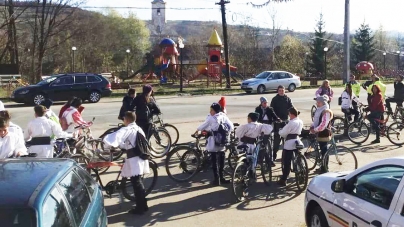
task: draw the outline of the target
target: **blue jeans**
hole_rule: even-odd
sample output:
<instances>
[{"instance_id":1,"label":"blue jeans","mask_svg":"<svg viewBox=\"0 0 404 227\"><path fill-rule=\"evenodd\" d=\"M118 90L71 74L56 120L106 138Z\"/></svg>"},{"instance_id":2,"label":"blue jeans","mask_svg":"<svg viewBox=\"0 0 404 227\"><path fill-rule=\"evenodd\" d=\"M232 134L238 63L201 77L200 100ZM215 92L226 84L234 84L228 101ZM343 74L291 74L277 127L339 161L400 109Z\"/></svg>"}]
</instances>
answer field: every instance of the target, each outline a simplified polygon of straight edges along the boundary
<instances>
[{"instance_id":1,"label":"blue jeans","mask_svg":"<svg viewBox=\"0 0 404 227\"><path fill-rule=\"evenodd\" d=\"M372 126L376 133L376 140L380 140L380 131L379 122L376 121L376 119L380 119L383 114L383 112L373 111L368 115L368 118Z\"/></svg>"}]
</instances>

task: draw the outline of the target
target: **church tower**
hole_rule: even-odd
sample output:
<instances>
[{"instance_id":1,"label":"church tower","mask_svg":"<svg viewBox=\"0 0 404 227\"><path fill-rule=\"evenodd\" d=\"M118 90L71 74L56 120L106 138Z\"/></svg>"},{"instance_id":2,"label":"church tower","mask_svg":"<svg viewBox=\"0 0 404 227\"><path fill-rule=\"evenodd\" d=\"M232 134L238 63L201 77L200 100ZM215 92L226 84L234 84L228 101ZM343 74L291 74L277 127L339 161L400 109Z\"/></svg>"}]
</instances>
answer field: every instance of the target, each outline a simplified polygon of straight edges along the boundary
<instances>
[{"instance_id":1,"label":"church tower","mask_svg":"<svg viewBox=\"0 0 404 227\"><path fill-rule=\"evenodd\" d=\"M163 1L165 0L153 0L153 2L151 2L152 6L152 25L157 33L160 34L161 34L164 28L166 21L166 10L165 12L166 6L166 2Z\"/></svg>"}]
</instances>

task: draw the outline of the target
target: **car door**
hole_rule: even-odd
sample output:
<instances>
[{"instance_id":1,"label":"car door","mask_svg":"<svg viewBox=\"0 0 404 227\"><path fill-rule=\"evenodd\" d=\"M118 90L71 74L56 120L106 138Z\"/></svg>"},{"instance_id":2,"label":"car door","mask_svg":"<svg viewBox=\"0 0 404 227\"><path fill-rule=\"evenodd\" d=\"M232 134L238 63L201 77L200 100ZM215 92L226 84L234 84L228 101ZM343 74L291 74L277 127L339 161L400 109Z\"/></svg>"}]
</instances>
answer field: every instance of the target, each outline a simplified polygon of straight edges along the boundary
<instances>
[{"instance_id":1,"label":"car door","mask_svg":"<svg viewBox=\"0 0 404 227\"><path fill-rule=\"evenodd\" d=\"M49 93L53 94L48 97L55 101L60 101L67 100L72 96L74 95L74 92L72 91L74 83L74 79L73 76L69 75L65 75L59 77L52 82L49 86L51 92Z\"/></svg>"},{"instance_id":2,"label":"car door","mask_svg":"<svg viewBox=\"0 0 404 227\"><path fill-rule=\"evenodd\" d=\"M403 227L404 225L404 187L402 183L400 198L399 196L399 198L395 209L391 217L387 226L388 227Z\"/></svg>"},{"instance_id":3,"label":"car door","mask_svg":"<svg viewBox=\"0 0 404 227\"><path fill-rule=\"evenodd\" d=\"M276 73L270 73L267 78L267 80L265 84L266 90L271 90L275 89L275 83L274 85L276 78Z\"/></svg>"},{"instance_id":4,"label":"car door","mask_svg":"<svg viewBox=\"0 0 404 227\"><path fill-rule=\"evenodd\" d=\"M72 89L75 96L80 98L84 100L88 98L89 90L89 88L87 82L87 76L85 75L74 75L74 85Z\"/></svg>"},{"instance_id":5,"label":"car door","mask_svg":"<svg viewBox=\"0 0 404 227\"><path fill-rule=\"evenodd\" d=\"M288 78L287 74L283 72L276 73L278 74L278 82L277 80L278 86L281 85L287 88L288 86Z\"/></svg>"},{"instance_id":6,"label":"car door","mask_svg":"<svg viewBox=\"0 0 404 227\"><path fill-rule=\"evenodd\" d=\"M344 193L336 193L334 199L332 213L327 214L337 224L334 226L350 226L354 227L363 226L368 226L383 227L387 226L389 220L392 215L397 203L398 198L402 191L397 189L402 188L403 183L402 179L404 172L404 168L400 166L379 166L367 170L353 177L346 182L346 188Z\"/></svg>"}]
</instances>

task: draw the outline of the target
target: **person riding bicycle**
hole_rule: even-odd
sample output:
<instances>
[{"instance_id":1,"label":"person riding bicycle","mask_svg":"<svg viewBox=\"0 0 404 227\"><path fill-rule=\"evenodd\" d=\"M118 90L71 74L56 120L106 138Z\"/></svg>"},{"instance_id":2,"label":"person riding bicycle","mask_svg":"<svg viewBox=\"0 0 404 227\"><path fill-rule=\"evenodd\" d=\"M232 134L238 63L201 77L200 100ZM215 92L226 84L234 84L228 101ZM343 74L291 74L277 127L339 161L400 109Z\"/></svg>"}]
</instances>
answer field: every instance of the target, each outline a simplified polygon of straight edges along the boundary
<instances>
[{"instance_id":1,"label":"person riding bicycle","mask_svg":"<svg viewBox=\"0 0 404 227\"><path fill-rule=\"evenodd\" d=\"M23 156L24 155L28 155L26 146L25 145L23 138L22 138L13 132L9 130L9 120L5 118L1 117L0 118L0 159Z\"/></svg>"},{"instance_id":2,"label":"person riding bicycle","mask_svg":"<svg viewBox=\"0 0 404 227\"><path fill-rule=\"evenodd\" d=\"M148 211L148 207L146 198L146 194L142 178L143 175L149 173L149 161L142 159L140 156L136 155L126 159L121 171L122 177L130 178L134 191L135 197L135 201L136 207L128 211L128 213L133 214L138 214L140 215ZM112 133L105 136L103 140L106 148L113 147L119 147L129 152L135 148L136 144L137 134L139 133L145 136L144 131L135 123L136 119L136 115L134 112L126 111L123 117L123 120L125 127L120 128L118 131Z\"/></svg>"},{"instance_id":3,"label":"person riding bicycle","mask_svg":"<svg viewBox=\"0 0 404 227\"><path fill-rule=\"evenodd\" d=\"M224 177L225 151L225 146L217 146L213 135L211 132L207 140L206 150L211 153L211 160L214 177L212 184L217 185L223 184L230 183L230 181L225 179ZM218 130L221 123L226 124L230 131L234 130L234 125L226 115L221 110L221 106L217 103L213 103L210 107L210 113L207 117L204 123L201 124L197 129L195 133L196 135L200 131L209 131L214 132Z\"/></svg>"},{"instance_id":4,"label":"person riding bicycle","mask_svg":"<svg viewBox=\"0 0 404 227\"><path fill-rule=\"evenodd\" d=\"M227 114L226 103L226 99L225 97L221 97L219 101L218 102L218 103L221 107L223 113Z\"/></svg>"},{"instance_id":5,"label":"person riding bicycle","mask_svg":"<svg viewBox=\"0 0 404 227\"><path fill-rule=\"evenodd\" d=\"M134 109L133 102L135 98L136 94L136 93L135 89L131 88L130 88L125 96L122 101L122 106L121 106L118 118L119 120L123 120L123 118L124 114L128 111L133 111Z\"/></svg>"},{"instance_id":6,"label":"person riding bicycle","mask_svg":"<svg viewBox=\"0 0 404 227\"><path fill-rule=\"evenodd\" d=\"M380 143L380 131L379 124L376 120L376 118L380 120L382 116L385 109L383 102L382 92L379 86L377 85L373 85L372 88L373 95L371 96L370 103L368 109L370 113L367 117L371 123L374 130L375 130L376 134L376 139L370 143L374 144L379 143Z\"/></svg>"},{"instance_id":7,"label":"person riding bicycle","mask_svg":"<svg viewBox=\"0 0 404 227\"><path fill-rule=\"evenodd\" d=\"M293 158L293 154L296 150L296 143L302 144L299 136L303 128L303 121L298 118L299 111L293 107L288 110L290 120L287 125L280 130L279 133L285 140L284 146L282 154L282 176L278 182L279 186L286 186L286 182L290 172L291 168L291 163Z\"/></svg>"},{"instance_id":8,"label":"person riding bicycle","mask_svg":"<svg viewBox=\"0 0 404 227\"><path fill-rule=\"evenodd\" d=\"M360 103L359 99L356 96L353 92L351 84L347 84L346 87L345 91L342 93L341 97L342 101L341 105L341 109L343 113L347 114L349 122L350 120L351 122L351 116L353 113L354 117L354 121L357 121L359 117L359 111L355 108L354 107L353 103Z\"/></svg>"},{"instance_id":9,"label":"person riding bicycle","mask_svg":"<svg viewBox=\"0 0 404 227\"><path fill-rule=\"evenodd\" d=\"M382 96L384 100L386 88L386 85L385 85L381 82L379 77L375 74L373 74L371 78L372 79L372 83L368 86L366 88L368 95L368 105L370 105L371 97L373 95L373 91L372 88L374 85L378 85L382 95Z\"/></svg>"},{"instance_id":10,"label":"person riding bicycle","mask_svg":"<svg viewBox=\"0 0 404 227\"><path fill-rule=\"evenodd\" d=\"M403 80L404 76L402 75L398 75L400 76L397 76L395 81L394 84L394 97L385 99L387 110L389 113L393 113L390 102L391 103L396 103L398 107L399 106L402 107L403 105L402 106L404 99L404 85Z\"/></svg>"},{"instance_id":11,"label":"person riding bicycle","mask_svg":"<svg viewBox=\"0 0 404 227\"><path fill-rule=\"evenodd\" d=\"M327 95L329 99L328 102L329 106L331 102L333 97L334 92L333 91L328 80L324 80L322 84L316 92L315 94L316 98L320 96Z\"/></svg>"},{"instance_id":12,"label":"person riding bicycle","mask_svg":"<svg viewBox=\"0 0 404 227\"><path fill-rule=\"evenodd\" d=\"M49 108L53 105L53 101L52 100L47 98L48 99L46 99L40 104L46 108L45 117L46 117L51 120L58 124L60 124L59 119L59 117Z\"/></svg>"},{"instance_id":13,"label":"person riding bicycle","mask_svg":"<svg viewBox=\"0 0 404 227\"><path fill-rule=\"evenodd\" d=\"M271 124L276 121L278 121L280 122L281 120L275 113L273 108L268 106L268 102L266 98L265 97L261 97L260 99L260 103L261 103L257 108L256 106L255 112L259 114L259 117L257 121L260 123L267 124Z\"/></svg>"},{"instance_id":14,"label":"person riding bicycle","mask_svg":"<svg viewBox=\"0 0 404 227\"><path fill-rule=\"evenodd\" d=\"M331 129L331 120L333 117L333 113L330 109L328 103L329 99L327 95L323 95L316 98L317 105L317 109L314 116L312 124L310 128L310 133L317 134L317 140L321 151L321 155L323 159L327 151L327 144L331 139L332 132ZM320 173L326 172L325 166L321 166L317 171L322 172Z\"/></svg>"},{"instance_id":15,"label":"person riding bicycle","mask_svg":"<svg viewBox=\"0 0 404 227\"><path fill-rule=\"evenodd\" d=\"M38 158L53 158L53 147L51 139L52 136L56 136L56 138L63 138L68 137L68 134L63 131L60 125L49 119L45 115L47 109L43 106L39 105L34 107L35 119L31 120L28 124L26 131L24 133L25 141L29 141L30 145L29 149L29 153L36 153Z\"/></svg>"},{"instance_id":16,"label":"person riding bicycle","mask_svg":"<svg viewBox=\"0 0 404 227\"><path fill-rule=\"evenodd\" d=\"M277 90L278 94L272 99L270 106L274 110L275 114L283 121L280 123L274 123L274 133L273 156L273 160L276 161L277 157L277 153L279 149L281 138L279 134L279 129L285 126L288 119L289 113L288 115L288 110L293 107L293 104L291 100L285 93L285 87L281 85L279 85Z\"/></svg>"},{"instance_id":17,"label":"person riding bicycle","mask_svg":"<svg viewBox=\"0 0 404 227\"><path fill-rule=\"evenodd\" d=\"M69 108L70 108L71 104L72 101L78 98L74 96L70 98L62 107L59 112L59 116L58 114L59 119L61 119L63 115L64 112ZM81 113L84 109L84 107L82 106L80 107L79 107L78 111Z\"/></svg>"},{"instance_id":18,"label":"person riding bicycle","mask_svg":"<svg viewBox=\"0 0 404 227\"><path fill-rule=\"evenodd\" d=\"M92 122L87 122L83 119L81 114L80 109L84 109L84 107L82 107L82 101L80 98L76 98L72 100L72 101L69 108L65 110L60 121L62 128L66 132L71 133L75 133L75 127L79 126L88 127L92 125Z\"/></svg>"},{"instance_id":19,"label":"person riding bicycle","mask_svg":"<svg viewBox=\"0 0 404 227\"><path fill-rule=\"evenodd\" d=\"M157 105L156 104L153 97L151 96L152 92L153 89L151 85L145 85L142 90L143 90L142 94L136 96L134 100L133 101L133 106L135 110L136 116L136 124L140 127L141 127L145 134L147 140L150 137L149 132L152 125L152 121L154 113L155 114L160 114L161 112Z\"/></svg>"},{"instance_id":20,"label":"person riding bicycle","mask_svg":"<svg viewBox=\"0 0 404 227\"><path fill-rule=\"evenodd\" d=\"M351 85L351 88L354 95L358 98L359 98L361 87L361 86L360 82L356 81L355 76L356 75L351 74L350 76L350 80L346 83L345 89L348 85Z\"/></svg>"},{"instance_id":21,"label":"person riding bicycle","mask_svg":"<svg viewBox=\"0 0 404 227\"><path fill-rule=\"evenodd\" d=\"M247 124L240 125L236 130L235 133L236 137L240 139L239 140L238 146L242 145L246 145L248 146L248 150L246 151L251 154L253 153L256 146L255 145L258 136L259 137L263 132L265 136L266 135L270 135L273 129L272 125L268 124L264 124L257 122L259 118L259 113L253 112L248 114L247 119ZM273 162L271 166L274 166Z\"/></svg>"}]
</instances>

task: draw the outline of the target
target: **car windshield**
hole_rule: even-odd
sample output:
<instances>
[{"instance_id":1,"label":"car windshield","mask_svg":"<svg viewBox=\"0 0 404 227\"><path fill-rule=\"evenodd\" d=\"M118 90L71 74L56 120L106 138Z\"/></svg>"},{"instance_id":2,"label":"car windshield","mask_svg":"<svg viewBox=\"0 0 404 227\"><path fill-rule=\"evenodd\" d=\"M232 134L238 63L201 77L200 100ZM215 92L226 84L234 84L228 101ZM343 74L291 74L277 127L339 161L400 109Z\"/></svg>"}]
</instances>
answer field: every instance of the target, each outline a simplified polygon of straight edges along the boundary
<instances>
[{"instance_id":1,"label":"car windshield","mask_svg":"<svg viewBox=\"0 0 404 227\"><path fill-rule=\"evenodd\" d=\"M34 210L30 208L10 208L8 207L6 208L4 207L0 208L0 220L1 226L11 226L9 227L17 226L32 227L36 226L36 218Z\"/></svg>"},{"instance_id":2,"label":"car windshield","mask_svg":"<svg viewBox=\"0 0 404 227\"><path fill-rule=\"evenodd\" d=\"M263 72L259 74L254 78L259 79L266 79L270 74L270 72Z\"/></svg>"},{"instance_id":3,"label":"car windshield","mask_svg":"<svg viewBox=\"0 0 404 227\"><path fill-rule=\"evenodd\" d=\"M39 82L37 85L42 85L47 84L55 80L58 76L52 76L50 77L45 79Z\"/></svg>"}]
</instances>

